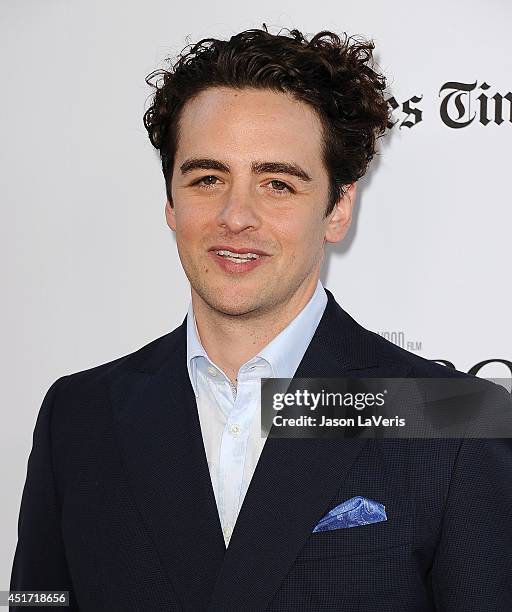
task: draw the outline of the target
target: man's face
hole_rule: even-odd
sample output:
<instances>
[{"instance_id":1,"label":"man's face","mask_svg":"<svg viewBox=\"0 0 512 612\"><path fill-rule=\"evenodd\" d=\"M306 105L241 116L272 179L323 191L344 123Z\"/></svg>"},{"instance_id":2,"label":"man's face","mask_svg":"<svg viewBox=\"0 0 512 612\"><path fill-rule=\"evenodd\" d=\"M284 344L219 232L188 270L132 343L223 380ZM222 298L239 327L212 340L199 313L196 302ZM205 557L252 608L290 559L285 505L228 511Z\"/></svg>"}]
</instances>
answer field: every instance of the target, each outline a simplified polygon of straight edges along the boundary
<instances>
[{"instance_id":1,"label":"man's face","mask_svg":"<svg viewBox=\"0 0 512 612\"><path fill-rule=\"evenodd\" d=\"M180 120L180 135L174 163L171 192L173 207L166 205L167 223L176 233L179 256L192 288L193 300L201 300L204 305L224 314L254 316L293 306L315 290L323 258L325 241L338 242L348 229L355 185L350 186L348 193L328 217L323 218L327 206L328 176L321 157L322 136L320 120L313 109L286 94L264 90L218 87L205 90L185 105ZM242 261L230 259L226 251L242 254L254 253Z\"/></svg>"}]
</instances>

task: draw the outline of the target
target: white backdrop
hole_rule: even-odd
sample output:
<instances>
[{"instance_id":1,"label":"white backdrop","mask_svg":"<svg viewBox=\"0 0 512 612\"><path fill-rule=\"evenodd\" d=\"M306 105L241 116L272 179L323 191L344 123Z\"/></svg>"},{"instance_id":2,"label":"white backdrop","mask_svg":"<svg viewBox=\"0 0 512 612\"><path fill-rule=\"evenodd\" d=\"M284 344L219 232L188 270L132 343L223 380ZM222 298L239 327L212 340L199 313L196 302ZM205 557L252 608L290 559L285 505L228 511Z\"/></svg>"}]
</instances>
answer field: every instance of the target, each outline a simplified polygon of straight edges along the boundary
<instances>
[{"instance_id":1,"label":"white backdrop","mask_svg":"<svg viewBox=\"0 0 512 612\"><path fill-rule=\"evenodd\" d=\"M134 350L182 323L189 302L189 288L176 252L175 240L164 219L165 191L158 161L141 122L149 90L143 78L186 45L208 36L224 37L265 22L274 33L281 25L311 34L327 29L375 38L379 63L390 79L390 93L397 102L393 127L367 177L361 181L354 225L347 240L331 250L321 279L347 311L368 328L388 334L399 343L425 357L450 360L463 371L484 359L512 359L510 308L511 223L510 176L512 61L509 45L512 5L508 0L413 3L397 0L392 4L374 0L356 3L260 0L255 8L227 0L178 4L160 0L132 3L115 0L3 0L0 6L1 68L1 239L4 293L2 304L2 442L0 462L4 496L1 527L0 589L7 589L16 540L17 517L35 420L44 394L56 377L103 363ZM440 116L441 101L454 90L439 91L446 82L476 83L474 92L459 97L464 111L459 119L453 95L447 112L452 120L473 122L462 128L449 127ZM511 376L504 366L493 364L481 370L482 376ZM489 124L481 124L479 114L482 93L488 97ZM495 94L503 95L503 123L495 123ZM403 104L414 97L422 99L409 105L422 111L421 121L407 128L420 116L403 110Z\"/></svg>"}]
</instances>

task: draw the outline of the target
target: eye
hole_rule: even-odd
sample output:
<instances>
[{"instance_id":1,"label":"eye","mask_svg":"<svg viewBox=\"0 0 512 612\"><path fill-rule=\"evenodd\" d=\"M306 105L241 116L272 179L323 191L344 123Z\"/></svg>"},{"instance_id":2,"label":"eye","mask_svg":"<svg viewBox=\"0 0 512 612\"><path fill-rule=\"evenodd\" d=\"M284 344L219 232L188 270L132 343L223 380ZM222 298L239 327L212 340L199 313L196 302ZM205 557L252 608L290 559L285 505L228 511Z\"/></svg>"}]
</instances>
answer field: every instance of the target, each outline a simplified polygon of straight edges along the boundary
<instances>
[{"instance_id":1,"label":"eye","mask_svg":"<svg viewBox=\"0 0 512 612\"><path fill-rule=\"evenodd\" d=\"M288 185L282 181L276 179L272 179L268 184L273 184L274 186L272 189L274 192L285 195L290 193L294 193L294 190Z\"/></svg>"},{"instance_id":2,"label":"eye","mask_svg":"<svg viewBox=\"0 0 512 612\"><path fill-rule=\"evenodd\" d=\"M192 185L197 185L202 188L205 189L213 188L214 187L216 183L210 181L212 178L214 182L215 181L219 181L217 177L213 175L207 175L193 182Z\"/></svg>"},{"instance_id":3,"label":"eye","mask_svg":"<svg viewBox=\"0 0 512 612\"><path fill-rule=\"evenodd\" d=\"M287 184L282 181L275 179L273 179L266 184L272 186L270 190L274 193L281 195L286 195L294 192L293 188ZM193 186L197 186L205 190L212 189L216 186L219 179L214 175L207 175L198 179L192 183Z\"/></svg>"}]
</instances>

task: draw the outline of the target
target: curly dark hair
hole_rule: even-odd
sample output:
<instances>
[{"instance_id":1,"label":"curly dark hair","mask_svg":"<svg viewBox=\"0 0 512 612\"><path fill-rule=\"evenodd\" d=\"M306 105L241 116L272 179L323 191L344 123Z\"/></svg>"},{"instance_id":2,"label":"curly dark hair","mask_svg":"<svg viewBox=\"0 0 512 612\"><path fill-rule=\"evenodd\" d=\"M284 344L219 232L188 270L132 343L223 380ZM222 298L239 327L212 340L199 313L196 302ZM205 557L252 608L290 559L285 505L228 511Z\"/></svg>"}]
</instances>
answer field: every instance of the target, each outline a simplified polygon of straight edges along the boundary
<instances>
[{"instance_id":1,"label":"curly dark hair","mask_svg":"<svg viewBox=\"0 0 512 612\"><path fill-rule=\"evenodd\" d=\"M186 46L174 63L169 58L170 70L156 70L146 77L146 82L155 89L150 106L144 114L144 123L152 144L160 153L168 198L171 205L171 182L178 137L180 113L186 102L209 87L255 88L290 93L297 100L307 103L318 113L323 129L323 161L329 177L329 189L326 216L333 210L337 200L345 193L344 187L362 177L375 153L377 139L384 134L389 120L389 108L384 96L385 77L375 70L372 53L374 46L373 41L322 31L313 36L309 42L298 29L288 30L289 35L271 34L264 23L262 29L250 29L239 33L226 40L207 38Z\"/></svg>"}]
</instances>

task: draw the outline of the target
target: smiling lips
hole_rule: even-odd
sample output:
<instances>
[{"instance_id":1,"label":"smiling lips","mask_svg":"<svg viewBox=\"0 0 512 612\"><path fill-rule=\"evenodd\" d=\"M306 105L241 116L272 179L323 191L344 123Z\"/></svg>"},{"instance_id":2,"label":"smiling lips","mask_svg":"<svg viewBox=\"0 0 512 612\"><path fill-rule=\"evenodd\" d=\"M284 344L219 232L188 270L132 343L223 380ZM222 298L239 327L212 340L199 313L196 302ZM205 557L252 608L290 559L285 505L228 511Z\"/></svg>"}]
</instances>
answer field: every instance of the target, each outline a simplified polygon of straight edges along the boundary
<instances>
[{"instance_id":1,"label":"smiling lips","mask_svg":"<svg viewBox=\"0 0 512 612\"><path fill-rule=\"evenodd\" d=\"M238 249L222 245L211 248L209 254L224 271L230 273L237 273L250 271L262 263L269 255L257 249L242 248Z\"/></svg>"}]
</instances>

